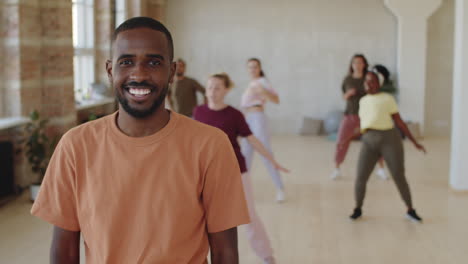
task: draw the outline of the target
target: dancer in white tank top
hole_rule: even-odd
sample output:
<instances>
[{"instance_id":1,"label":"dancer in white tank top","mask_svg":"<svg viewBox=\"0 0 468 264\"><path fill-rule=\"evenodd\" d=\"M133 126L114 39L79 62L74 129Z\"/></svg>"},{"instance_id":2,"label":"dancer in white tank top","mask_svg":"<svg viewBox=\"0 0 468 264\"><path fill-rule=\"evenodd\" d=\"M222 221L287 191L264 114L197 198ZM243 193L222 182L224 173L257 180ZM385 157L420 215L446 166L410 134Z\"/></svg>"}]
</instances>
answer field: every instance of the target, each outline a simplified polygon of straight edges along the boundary
<instances>
[{"instance_id":1,"label":"dancer in white tank top","mask_svg":"<svg viewBox=\"0 0 468 264\"><path fill-rule=\"evenodd\" d=\"M242 97L241 106L245 114L247 122L255 137L257 137L272 155L273 154L270 142L270 132L267 118L264 112L266 102L272 102L279 105L279 97L276 91L272 88L270 83L265 77L264 73L261 68L261 64L260 59L252 58L249 59L247 64L249 73L251 77L251 81L249 84ZM285 200L284 185L280 173L271 162L264 158L262 159L277 189L277 194L276 198L279 203ZM254 153L254 149L248 141L244 140L242 142L242 153L245 158L248 170L250 170L252 163Z\"/></svg>"}]
</instances>

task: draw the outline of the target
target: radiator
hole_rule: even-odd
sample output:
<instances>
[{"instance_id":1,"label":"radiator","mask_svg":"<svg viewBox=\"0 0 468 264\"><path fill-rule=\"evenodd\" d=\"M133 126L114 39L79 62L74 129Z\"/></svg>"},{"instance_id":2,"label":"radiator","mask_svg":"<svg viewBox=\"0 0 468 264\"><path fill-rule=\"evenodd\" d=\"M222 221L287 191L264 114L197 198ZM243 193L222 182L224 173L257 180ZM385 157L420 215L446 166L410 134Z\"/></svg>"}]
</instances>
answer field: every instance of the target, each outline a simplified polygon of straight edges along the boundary
<instances>
[{"instance_id":1,"label":"radiator","mask_svg":"<svg viewBox=\"0 0 468 264\"><path fill-rule=\"evenodd\" d=\"M6 141L2 141L4 142L0 142L0 199L7 197L15 193L14 180L14 156L13 143Z\"/></svg>"}]
</instances>

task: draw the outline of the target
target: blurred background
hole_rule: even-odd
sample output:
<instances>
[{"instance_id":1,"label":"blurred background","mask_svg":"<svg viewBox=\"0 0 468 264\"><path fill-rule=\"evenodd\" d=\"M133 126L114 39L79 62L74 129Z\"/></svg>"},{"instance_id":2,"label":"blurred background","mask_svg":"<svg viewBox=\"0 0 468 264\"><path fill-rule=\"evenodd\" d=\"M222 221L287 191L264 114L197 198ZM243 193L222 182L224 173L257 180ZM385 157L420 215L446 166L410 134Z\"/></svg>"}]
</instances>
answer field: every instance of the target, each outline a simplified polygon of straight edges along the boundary
<instances>
[{"instance_id":1,"label":"blurred background","mask_svg":"<svg viewBox=\"0 0 468 264\"><path fill-rule=\"evenodd\" d=\"M202 0L0 0L0 207L0 252L21 256L5 238L16 237L11 232L23 221L38 221L29 219L28 210L30 203L22 196L38 178L21 152L25 124L31 123L30 113L36 111L41 119L49 120L44 132L51 140L75 126L114 112L117 106L105 70L105 61L111 56L111 36L114 29L126 19L136 16L150 16L163 22L174 36L175 56L186 61L186 74L204 85L212 73L227 72L236 85L227 102L238 108L241 95L248 84L247 59L253 56L261 59L266 76L280 95L281 104L268 106L267 110L276 144L286 148L292 144L298 149L297 157L313 156L323 164L329 159L320 160L320 153L328 153L330 164L322 173L327 174L332 165L333 144L308 138L303 145L300 135L323 136L323 124L337 122L345 105L341 91L341 83L348 70L351 57L356 53L363 53L372 65L381 64L387 67L398 90L396 97L404 120L410 123L414 134L429 141L435 152L435 158L417 162L421 177L428 173L437 183L444 198L454 195L459 210L466 210L468 183L468 141L464 135L468 134L467 113L468 48L468 1L462 0ZM281 257L285 263L347 263L322 259L316 262L306 258L288 262L289 252ZM452 262L448 258L423 263L464 263L466 254ZM0 254L0 263L30 263L23 258L7 259ZM37 246L28 246L27 234L17 239L23 249ZM312 168L302 167L298 170L306 176ZM47 238L49 229L40 229L39 234ZM308 181L292 177L294 184ZM268 208L259 204L260 210L267 214ZM438 249L433 244L427 251ZM447 213L447 204L440 210ZM439 217L447 219L448 215L443 213ZM313 123L314 129L306 129Z\"/></svg>"}]
</instances>

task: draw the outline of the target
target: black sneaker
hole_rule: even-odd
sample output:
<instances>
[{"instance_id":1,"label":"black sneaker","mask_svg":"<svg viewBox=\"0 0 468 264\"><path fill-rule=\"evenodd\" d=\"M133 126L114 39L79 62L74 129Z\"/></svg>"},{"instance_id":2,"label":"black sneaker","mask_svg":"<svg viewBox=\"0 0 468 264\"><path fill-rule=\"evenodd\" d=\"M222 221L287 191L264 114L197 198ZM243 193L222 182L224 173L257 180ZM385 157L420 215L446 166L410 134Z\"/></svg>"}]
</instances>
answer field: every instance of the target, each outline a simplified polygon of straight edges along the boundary
<instances>
[{"instance_id":1,"label":"black sneaker","mask_svg":"<svg viewBox=\"0 0 468 264\"><path fill-rule=\"evenodd\" d=\"M362 213L362 210L359 208L355 208L352 215L350 217L351 220L356 220L361 217Z\"/></svg>"},{"instance_id":2,"label":"black sneaker","mask_svg":"<svg viewBox=\"0 0 468 264\"><path fill-rule=\"evenodd\" d=\"M415 210L414 209L410 209L409 211L408 209L407 215L406 215L408 219L414 222L422 223L420 222L422 222L422 218L418 216Z\"/></svg>"}]
</instances>

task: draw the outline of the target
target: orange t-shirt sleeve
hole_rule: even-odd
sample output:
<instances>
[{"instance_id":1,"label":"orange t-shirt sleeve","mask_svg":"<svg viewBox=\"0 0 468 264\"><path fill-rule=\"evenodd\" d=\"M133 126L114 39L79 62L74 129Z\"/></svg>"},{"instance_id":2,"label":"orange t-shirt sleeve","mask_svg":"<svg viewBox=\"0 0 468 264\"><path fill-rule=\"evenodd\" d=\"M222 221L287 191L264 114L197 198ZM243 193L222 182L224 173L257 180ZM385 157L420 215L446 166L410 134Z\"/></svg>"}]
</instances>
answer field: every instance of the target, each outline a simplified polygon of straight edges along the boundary
<instances>
[{"instance_id":1,"label":"orange t-shirt sleeve","mask_svg":"<svg viewBox=\"0 0 468 264\"><path fill-rule=\"evenodd\" d=\"M241 174L237 159L234 153L233 148L225 135L219 143L213 145L212 147L217 149L216 153L209 164L205 176L205 180L202 197L205 210L207 225L207 229L209 233L214 233L219 232L241 225L249 223L249 216L243 189Z\"/></svg>"},{"instance_id":2,"label":"orange t-shirt sleeve","mask_svg":"<svg viewBox=\"0 0 468 264\"><path fill-rule=\"evenodd\" d=\"M76 187L74 163L72 158L70 144L67 144L65 135L57 146L51 159L37 198L30 213L60 228L71 231L80 231L80 227L77 215L76 196Z\"/></svg>"}]
</instances>

